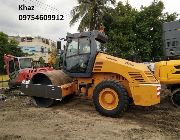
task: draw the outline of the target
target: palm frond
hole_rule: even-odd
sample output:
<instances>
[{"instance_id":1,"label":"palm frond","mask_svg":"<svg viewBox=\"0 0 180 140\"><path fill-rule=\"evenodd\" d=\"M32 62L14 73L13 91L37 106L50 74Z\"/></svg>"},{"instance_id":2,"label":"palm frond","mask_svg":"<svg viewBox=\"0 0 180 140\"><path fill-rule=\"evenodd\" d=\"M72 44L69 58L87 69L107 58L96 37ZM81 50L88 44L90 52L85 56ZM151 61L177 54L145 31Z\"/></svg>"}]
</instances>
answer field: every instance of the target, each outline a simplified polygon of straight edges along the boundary
<instances>
[{"instance_id":1,"label":"palm frond","mask_svg":"<svg viewBox=\"0 0 180 140\"><path fill-rule=\"evenodd\" d=\"M102 20L102 18L107 11L106 9L107 5L106 6L107 2L109 2L114 5L116 2L116 0L77 0L78 4L78 6L75 6L71 11L72 20L70 22L70 26L71 26L76 22L81 19L80 26L79 24L78 30L82 31L83 30L87 28L89 28L91 30L97 29L100 24Z\"/></svg>"},{"instance_id":2,"label":"palm frond","mask_svg":"<svg viewBox=\"0 0 180 140\"><path fill-rule=\"evenodd\" d=\"M86 13L84 17L82 19L78 28L78 31L82 32L83 31L84 31L89 28L89 25L90 21L88 13Z\"/></svg>"}]
</instances>

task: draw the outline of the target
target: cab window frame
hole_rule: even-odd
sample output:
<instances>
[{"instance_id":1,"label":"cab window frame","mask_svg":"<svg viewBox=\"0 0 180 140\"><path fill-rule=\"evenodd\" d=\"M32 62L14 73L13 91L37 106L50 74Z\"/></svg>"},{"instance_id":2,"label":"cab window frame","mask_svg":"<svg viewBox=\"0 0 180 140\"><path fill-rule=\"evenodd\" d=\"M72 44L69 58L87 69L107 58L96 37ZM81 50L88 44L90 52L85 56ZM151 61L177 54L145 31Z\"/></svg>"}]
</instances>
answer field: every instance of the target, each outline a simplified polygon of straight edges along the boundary
<instances>
[{"instance_id":1,"label":"cab window frame","mask_svg":"<svg viewBox=\"0 0 180 140\"><path fill-rule=\"evenodd\" d=\"M15 58L14 61L14 66L16 71L20 70L20 68L18 58Z\"/></svg>"},{"instance_id":2,"label":"cab window frame","mask_svg":"<svg viewBox=\"0 0 180 140\"><path fill-rule=\"evenodd\" d=\"M87 37L83 37L81 38L74 38L78 40L78 47L77 53L72 55L67 55L69 46L67 47L66 52L67 52L65 57L68 58L66 57L70 57L78 55L88 54L91 53L91 39ZM89 41L89 48L90 46L89 52L85 53L81 53L79 52L80 48L79 49L80 45L79 47L80 41L79 42L80 39L84 39L87 38ZM69 45L69 44L68 43L68 45Z\"/></svg>"},{"instance_id":3,"label":"cab window frame","mask_svg":"<svg viewBox=\"0 0 180 140\"><path fill-rule=\"evenodd\" d=\"M72 58L75 57L73 58L79 57L80 58L87 55L87 57L89 57L91 53L91 39L87 37L84 37L80 38L73 38L78 40L78 49L76 54L71 55L67 55L67 54L66 52L65 58L64 65L66 70L70 72L70 73L82 73L86 73L88 66L89 60L87 60L87 66L86 67L84 71L75 71L73 72L73 70L71 71L72 70L68 68L69 66L67 64L67 60ZM88 52L83 53L81 52L80 51L80 44L81 40L80 42L81 39L87 39L88 41L88 45L89 49ZM68 52L69 46L69 42L67 45L66 51L67 53ZM86 62L84 63L85 65L86 63ZM82 46L84 47L83 44ZM78 62L77 63L78 65Z\"/></svg>"},{"instance_id":4,"label":"cab window frame","mask_svg":"<svg viewBox=\"0 0 180 140\"><path fill-rule=\"evenodd\" d=\"M9 73L11 73L15 72L15 67L14 60L10 60L9 63Z\"/></svg>"}]
</instances>

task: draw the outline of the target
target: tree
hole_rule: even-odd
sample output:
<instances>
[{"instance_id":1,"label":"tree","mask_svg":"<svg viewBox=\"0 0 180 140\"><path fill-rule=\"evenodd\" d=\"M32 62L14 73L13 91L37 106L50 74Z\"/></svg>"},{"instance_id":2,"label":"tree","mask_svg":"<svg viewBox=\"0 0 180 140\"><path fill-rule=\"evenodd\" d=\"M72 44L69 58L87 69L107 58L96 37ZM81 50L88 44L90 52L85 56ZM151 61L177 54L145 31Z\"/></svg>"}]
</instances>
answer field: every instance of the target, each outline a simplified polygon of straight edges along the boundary
<instances>
[{"instance_id":1,"label":"tree","mask_svg":"<svg viewBox=\"0 0 180 140\"><path fill-rule=\"evenodd\" d=\"M56 65L57 57L57 49L54 47L52 47L52 51L50 52L49 53L49 57L48 62L50 65L51 66L55 67L54 66Z\"/></svg>"},{"instance_id":2,"label":"tree","mask_svg":"<svg viewBox=\"0 0 180 140\"><path fill-rule=\"evenodd\" d=\"M163 46L162 33L163 35L162 27L163 23L168 21L172 21L176 19L177 15L176 13L171 14L167 13L163 13L164 5L162 1L160 1L154 0L151 5L147 7L142 7L139 12L135 9L131 7L129 3L123 4L119 2L115 9L111 9L103 18L103 25L104 23L106 33L109 37L109 42L107 45L107 51L110 53L120 57L128 59L132 56L137 56L135 57L142 61L147 61L154 60L155 57L162 57L163 55Z\"/></svg>"},{"instance_id":3,"label":"tree","mask_svg":"<svg viewBox=\"0 0 180 140\"><path fill-rule=\"evenodd\" d=\"M163 28L162 26L164 22L174 21L177 17L177 14L175 13L171 14L167 13L163 13L164 7L164 6L163 2L158 0L154 0L150 6L146 7L142 7L140 12L137 14L136 19L136 25L135 32L137 35L137 40L136 45L137 51L138 49L137 55L141 56L140 58L145 61L154 60L154 58L159 57L163 57L163 37L162 39L163 32Z\"/></svg>"},{"instance_id":4,"label":"tree","mask_svg":"<svg viewBox=\"0 0 180 140\"><path fill-rule=\"evenodd\" d=\"M109 9L109 10L103 18L103 25L104 23L106 33L108 36L107 52L113 55L124 58L127 58L131 56L135 53L136 41L135 43L136 37L136 36L134 32L134 27L136 23L136 17L137 11L133 8L127 3L124 6L122 2L119 2L116 7L115 9Z\"/></svg>"},{"instance_id":5,"label":"tree","mask_svg":"<svg viewBox=\"0 0 180 140\"><path fill-rule=\"evenodd\" d=\"M0 71L1 73L4 72L4 65L3 58L4 54L10 54L16 56L22 56L25 54L20 50L22 49L18 48L18 42L16 40L12 39L9 40L8 37L8 35L2 32L0 32Z\"/></svg>"},{"instance_id":6,"label":"tree","mask_svg":"<svg viewBox=\"0 0 180 140\"><path fill-rule=\"evenodd\" d=\"M39 60L41 68L42 67L45 65L45 61L42 56L41 58L40 56Z\"/></svg>"},{"instance_id":7,"label":"tree","mask_svg":"<svg viewBox=\"0 0 180 140\"><path fill-rule=\"evenodd\" d=\"M90 30L90 31L99 29L99 27L102 21L102 18L106 10L107 4L109 2L114 5L116 1L117 0L78 0L78 6L76 6L71 10L72 20L70 22L70 26L71 26L79 20L81 19L80 24L78 28L79 31Z\"/></svg>"}]
</instances>

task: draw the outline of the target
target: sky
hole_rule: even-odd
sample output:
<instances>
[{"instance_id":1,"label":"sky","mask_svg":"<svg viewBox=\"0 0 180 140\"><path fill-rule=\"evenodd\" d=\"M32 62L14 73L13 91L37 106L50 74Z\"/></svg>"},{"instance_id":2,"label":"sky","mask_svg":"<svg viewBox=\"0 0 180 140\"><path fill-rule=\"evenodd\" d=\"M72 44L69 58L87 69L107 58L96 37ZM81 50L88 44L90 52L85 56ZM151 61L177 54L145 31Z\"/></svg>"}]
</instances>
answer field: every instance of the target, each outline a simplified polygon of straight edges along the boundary
<instances>
[{"instance_id":1,"label":"sky","mask_svg":"<svg viewBox=\"0 0 180 140\"><path fill-rule=\"evenodd\" d=\"M67 32L73 33L78 31L77 30L78 26L78 22L70 28L69 24L71 17L70 12L73 7L77 5L77 0L24 0L0 0L0 31L2 31L8 34L9 35L32 36L39 36L47 38L56 41L60 39L58 38L62 38L65 37ZM59 14L64 16L64 20L48 20L50 21L42 20L19 20L19 15L24 15L55 15ZM164 12L169 12L171 13L176 12L180 14L180 7L179 9L180 1L178 0L161 0L165 3L165 8ZM137 9L138 9L142 6L140 5L146 6L150 5L153 0L128 0L131 5ZM34 10L23 10L19 10L19 6L24 4L26 6L34 6ZM122 0L120 1L126 2L126 0Z\"/></svg>"}]
</instances>

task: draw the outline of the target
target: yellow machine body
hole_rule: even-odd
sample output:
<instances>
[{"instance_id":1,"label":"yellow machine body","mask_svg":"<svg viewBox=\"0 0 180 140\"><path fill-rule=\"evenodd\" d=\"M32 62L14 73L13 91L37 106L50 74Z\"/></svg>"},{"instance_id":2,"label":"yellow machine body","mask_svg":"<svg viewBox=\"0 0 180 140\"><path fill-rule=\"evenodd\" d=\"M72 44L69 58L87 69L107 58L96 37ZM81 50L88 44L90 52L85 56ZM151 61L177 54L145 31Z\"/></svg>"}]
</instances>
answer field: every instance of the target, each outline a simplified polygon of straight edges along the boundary
<instances>
[{"instance_id":1,"label":"yellow machine body","mask_svg":"<svg viewBox=\"0 0 180 140\"><path fill-rule=\"evenodd\" d=\"M159 83L166 84L176 84L180 83L180 60L170 60L168 61L164 61L156 62L155 65L155 77L161 82Z\"/></svg>"},{"instance_id":2,"label":"yellow machine body","mask_svg":"<svg viewBox=\"0 0 180 140\"><path fill-rule=\"evenodd\" d=\"M74 82L69 85L69 84L59 86L63 89L61 93L65 96L66 96L68 91L69 93L78 92L78 88L74 88L76 87L80 87L78 86L83 83L86 84L91 83L93 80L93 85L88 89L88 93L85 93L87 89L83 88L82 88L81 92L84 92L84 94L88 94L88 97L92 97L94 89L100 82L107 80L112 80L118 82L124 86L127 89L129 97L132 98L135 105L148 106L154 105L160 102L160 98L159 94L160 84L149 70L144 64L136 63L123 59L111 56L103 53L99 53L96 57L96 60L94 64L92 76L89 78L74 78ZM69 88L64 88L67 87Z\"/></svg>"}]
</instances>

